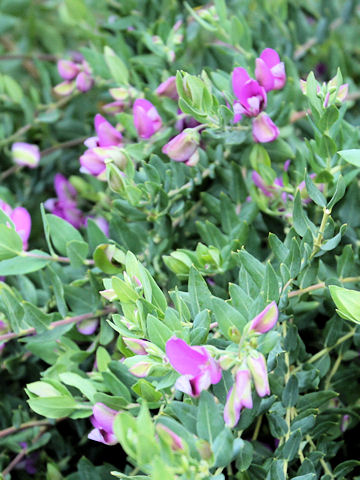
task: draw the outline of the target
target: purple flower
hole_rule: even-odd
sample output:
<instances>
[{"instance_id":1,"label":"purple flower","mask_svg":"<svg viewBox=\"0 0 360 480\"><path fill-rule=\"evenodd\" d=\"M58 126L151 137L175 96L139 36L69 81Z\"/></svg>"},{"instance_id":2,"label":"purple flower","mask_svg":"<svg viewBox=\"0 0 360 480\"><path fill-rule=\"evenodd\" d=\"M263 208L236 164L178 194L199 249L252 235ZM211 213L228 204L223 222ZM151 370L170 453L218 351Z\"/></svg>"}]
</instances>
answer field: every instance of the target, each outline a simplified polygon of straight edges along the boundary
<instances>
[{"instance_id":1,"label":"purple flower","mask_svg":"<svg viewBox=\"0 0 360 480\"><path fill-rule=\"evenodd\" d=\"M241 411L244 408L252 408L253 406L251 391L251 376L249 370L245 369L241 369L236 372L234 385L231 388L228 393L224 410L224 418L226 425L232 428L236 426L239 420Z\"/></svg>"},{"instance_id":2,"label":"purple flower","mask_svg":"<svg viewBox=\"0 0 360 480\"><path fill-rule=\"evenodd\" d=\"M92 335L96 330L99 324L99 320L97 319L91 319L87 320L84 320L77 324L77 330L84 335Z\"/></svg>"},{"instance_id":3,"label":"purple flower","mask_svg":"<svg viewBox=\"0 0 360 480\"><path fill-rule=\"evenodd\" d=\"M266 48L256 60L256 65L255 74L256 78L260 85L264 87L266 91L282 89L286 82L286 76L284 63L280 61L280 57L276 51L270 48Z\"/></svg>"},{"instance_id":4,"label":"purple flower","mask_svg":"<svg viewBox=\"0 0 360 480\"><path fill-rule=\"evenodd\" d=\"M80 92L85 92L91 89L94 84L94 80L91 74L89 66L81 54L75 52L73 56L73 61L63 59L58 61L57 65L59 74L65 81L55 86L54 89L55 93L62 96L66 96L72 93L76 87Z\"/></svg>"},{"instance_id":5,"label":"purple flower","mask_svg":"<svg viewBox=\"0 0 360 480\"><path fill-rule=\"evenodd\" d=\"M277 126L276 126L268 115L264 113L262 113L253 120L252 125L252 129L253 137L255 142L264 143L272 142L277 138L279 134L279 130Z\"/></svg>"},{"instance_id":6,"label":"purple flower","mask_svg":"<svg viewBox=\"0 0 360 480\"><path fill-rule=\"evenodd\" d=\"M159 96L163 96L176 100L179 98L176 86L176 78L175 76L171 76L166 80L159 85L155 91Z\"/></svg>"},{"instance_id":7,"label":"purple flower","mask_svg":"<svg viewBox=\"0 0 360 480\"><path fill-rule=\"evenodd\" d=\"M171 139L168 143L163 146L162 152L169 156L172 160L182 162L190 162L197 153L199 145L200 137L198 131L194 129L186 129L176 136Z\"/></svg>"},{"instance_id":8,"label":"purple flower","mask_svg":"<svg viewBox=\"0 0 360 480\"><path fill-rule=\"evenodd\" d=\"M119 412L108 407L102 403L96 403L93 408L93 415L90 420L94 428L89 434L88 438L102 443L108 445L114 445L117 443L117 439L114 433L113 428L113 424L116 416Z\"/></svg>"},{"instance_id":9,"label":"purple flower","mask_svg":"<svg viewBox=\"0 0 360 480\"><path fill-rule=\"evenodd\" d=\"M94 84L94 80L91 75L85 72L81 72L77 75L75 84L77 89L82 92L84 93L88 91L92 88Z\"/></svg>"},{"instance_id":10,"label":"purple flower","mask_svg":"<svg viewBox=\"0 0 360 480\"><path fill-rule=\"evenodd\" d=\"M62 174L59 173L55 175L54 182L54 186L57 196L57 198L48 199L45 203L45 208L53 214L67 221L76 228L78 228L84 225L84 219L83 214L77 207L77 194L76 190Z\"/></svg>"},{"instance_id":11,"label":"purple flower","mask_svg":"<svg viewBox=\"0 0 360 480\"><path fill-rule=\"evenodd\" d=\"M97 134L96 141L97 146L101 147L118 146L122 146L122 134L117 130L100 114L96 114L94 119L94 123L95 129Z\"/></svg>"},{"instance_id":12,"label":"purple flower","mask_svg":"<svg viewBox=\"0 0 360 480\"><path fill-rule=\"evenodd\" d=\"M114 158L120 155L118 148L122 146L122 134L115 128L101 115L97 114L94 119L94 125L97 136L88 138L84 143L88 148L80 158L81 171L87 173L100 179L101 180L105 180L106 165L105 160L109 158Z\"/></svg>"},{"instance_id":13,"label":"purple flower","mask_svg":"<svg viewBox=\"0 0 360 480\"><path fill-rule=\"evenodd\" d=\"M275 302L273 301L259 314L251 321L249 330L262 334L267 332L272 329L275 325L278 319L278 308Z\"/></svg>"},{"instance_id":14,"label":"purple flower","mask_svg":"<svg viewBox=\"0 0 360 480\"><path fill-rule=\"evenodd\" d=\"M246 70L240 66L234 69L232 76L232 85L235 96L238 98L239 102L234 102L240 104L237 108L237 114L244 114L249 117L255 117L266 107L267 101L267 97L265 89L256 81L250 78Z\"/></svg>"},{"instance_id":15,"label":"purple flower","mask_svg":"<svg viewBox=\"0 0 360 480\"><path fill-rule=\"evenodd\" d=\"M28 240L30 235L31 229L31 217L29 213L25 208L21 207L17 207L13 209L6 203L0 200L0 208L10 219L13 223L17 232L21 238L23 242L23 247L25 251L28 247Z\"/></svg>"},{"instance_id":16,"label":"purple flower","mask_svg":"<svg viewBox=\"0 0 360 480\"><path fill-rule=\"evenodd\" d=\"M270 394L270 389L268 379L267 369L266 362L264 357L261 353L257 352L253 352L247 359L247 365L250 370L254 383L256 391L260 397L263 397Z\"/></svg>"},{"instance_id":17,"label":"purple flower","mask_svg":"<svg viewBox=\"0 0 360 480\"><path fill-rule=\"evenodd\" d=\"M166 354L172 367L181 375L177 380L175 384L175 388L194 397L199 396L202 390L208 389L210 385L218 383L221 379L222 374L221 369L217 362L213 359L205 347L200 346L190 347L184 340L173 337L166 342Z\"/></svg>"},{"instance_id":18,"label":"purple flower","mask_svg":"<svg viewBox=\"0 0 360 480\"><path fill-rule=\"evenodd\" d=\"M12 149L12 157L15 164L22 166L26 166L30 168L36 168L40 161L40 151L37 145L21 142L17 142L12 145L11 151Z\"/></svg>"},{"instance_id":19,"label":"purple flower","mask_svg":"<svg viewBox=\"0 0 360 480\"><path fill-rule=\"evenodd\" d=\"M78 64L72 61L63 59L58 61L57 66L59 74L64 80L73 80L78 74L80 72L80 68Z\"/></svg>"},{"instance_id":20,"label":"purple flower","mask_svg":"<svg viewBox=\"0 0 360 480\"><path fill-rule=\"evenodd\" d=\"M134 101L133 109L134 123L138 134L140 138L144 139L148 139L153 135L160 129L162 125L162 121L155 106L152 103L145 99L138 99Z\"/></svg>"},{"instance_id":21,"label":"purple flower","mask_svg":"<svg viewBox=\"0 0 360 480\"><path fill-rule=\"evenodd\" d=\"M265 195L272 198L273 194L270 190L271 190L271 187L267 186L262 178L259 173L254 170L252 173L252 179L256 187L260 189L264 195Z\"/></svg>"}]
</instances>

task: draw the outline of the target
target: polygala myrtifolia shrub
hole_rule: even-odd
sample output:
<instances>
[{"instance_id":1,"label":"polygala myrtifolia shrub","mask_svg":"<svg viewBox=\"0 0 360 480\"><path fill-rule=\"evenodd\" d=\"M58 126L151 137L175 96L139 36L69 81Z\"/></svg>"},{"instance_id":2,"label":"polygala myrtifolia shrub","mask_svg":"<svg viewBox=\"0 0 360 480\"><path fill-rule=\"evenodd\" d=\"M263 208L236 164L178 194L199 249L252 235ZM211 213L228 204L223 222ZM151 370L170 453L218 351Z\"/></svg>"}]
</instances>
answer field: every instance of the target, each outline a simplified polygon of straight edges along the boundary
<instances>
[{"instance_id":1,"label":"polygala myrtifolia shrub","mask_svg":"<svg viewBox=\"0 0 360 480\"><path fill-rule=\"evenodd\" d=\"M360 200L358 176L360 169L358 86L359 5L357 1L239 0L189 3L172 0L61 0L38 2L4 0L0 2L0 146L2 150L0 181L0 469L3 479L78 480L132 479L137 480L273 480L360 479L359 438L353 435L360 419L360 273L359 266Z\"/></svg>"}]
</instances>

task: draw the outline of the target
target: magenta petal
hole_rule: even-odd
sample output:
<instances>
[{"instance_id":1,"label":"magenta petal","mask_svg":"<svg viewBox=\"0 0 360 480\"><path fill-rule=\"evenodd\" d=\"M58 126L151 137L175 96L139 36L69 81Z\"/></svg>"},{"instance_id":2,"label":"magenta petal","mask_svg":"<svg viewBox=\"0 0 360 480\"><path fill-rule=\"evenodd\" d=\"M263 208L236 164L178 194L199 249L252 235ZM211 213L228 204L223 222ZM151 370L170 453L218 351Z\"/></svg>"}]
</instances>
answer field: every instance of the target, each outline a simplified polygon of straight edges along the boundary
<instances>
[{"instance_id":1,"label":"magenta petal","mask_svg":"<svg viewBox=\"0 0 360 480\"><path fill-rule=\"evenodd\" d=\"M152 120L148 117L145 110L140 106L136 106L138 107L134 107L134 124L139 136L144 139L148 139L155 133Z\"/></svg>"},{"instance_id":2,"label":"magenta petal","mask_svg":"<svg viewBox=\"0 0 360 480\"><path fill-rule=\"evenodd\" d=\"M102 403L96 403L93 408L93 425L98 428L102 428L104 430L109 433L113 433L113 423L116 416L118 412L108 407Z\"/></svg>"},{"instance_id":3,"label":"magenta petal","mask_svg":"<svg viewBox=\"0 0 360 480\"><path fill-rule=\"evenodd\" d=\"M76 80L76 86L78 90L84 93L88 91L93 87L94 83L92 76L84 72L81 72L77 75Z\"/></svg>"},{"instance_id":4,"label":"magenta petal","mask_svg":"<svg viewBox=\"0 0 360 480\"><path fill-rule=\"evenodd\" d=\"M81 166L89 173L94 176L97 176L106 170L106 166L102 158L95 153L93 149L88 149L79 159Z\"/></svg>"},{"instance_id":5,"label":"magenta petal","mask_svg":"<svg viewBox=\"0 0 360 480\"><path fill-rule=\"evenodd\" d=\"M208 371L210 375L210 378L211 384L216 384L221 380L222 376L222 371L220 366L209 354L208 363L209 361L208 367Z\"/></svg>"},{"instance_id":6,"label":"magenta petal","mask_svg":"<svg viewBox=\"0 0 360 480\"><path fill-rule=\"evenodd\" d=\"M201 373L201 365L207 362L208 357L203 353L196 350L188 345L184 340L173 337L166 342L166 354L170 363L176 371L183 375L190 375L195 376Z\"/></svg>"},{"instance_id":7,"label":"magenta petal","mask_svg":"<svg viewBox=\"0 0 360 480\"><path fill-rule=\"evenodd\" d=\"M94 119L95 129L97 134L100 147L114 146L119 145L122 141L122 134L117 130L101 115L97 114Z\"/></svg>"},{"instance_id":8,"label":"magenta petal","mask_svg":"<svg viewBox=\"0 0 360 480\"><path fill-rule=\"evenodd\" d=\"M54 187L58 197L60 201L67 201L65 200L76 198L77 194L77 192L75 188L71 184L62 174L58 173L55 175L54 182Z\"/></svg>"},{"instance_id":9,"label":"magenta petal","mask_svg":"<svg viewBox=\"0 0 360 480\"><path fill-rule=\"evenodd\" d=\"M115 445L117 442L118 444L117 439L115 435L104 431L97 428L95 428L88 434L88 438L95 441L102 443L106 445Z\"/></svg>"},{"instance_id":10,"label":"magenta petal","mask_svg":"<svg viewBox=\"0 0 360 480\"><path fill-rule=\"evenodd\" d=\"M16 207L13 211L11 215L11 219L15 226L16 231L20 236L23 241L24 247L26 249L28 239L30 235L31 227L31 217L29 213L25 208L21 207Z\"/></svg>"},{"instance_id":11,"label":"magenta petal","mask_svg":"<svg viewBox=\"0 0 360 480\"><path fill-rule=\"evenodd\" d=\"M263 194L269 197L272 197L273 195L258 172L254 171L252 173L252 179L256 187L257 187L261 190Z\"/></svg>"},{"instance_id":12,"label":"magenta petal","mask_svg":"<svg viewBox=\"0 0 360 480\"><path fill-rule=\"evenodd\" d=\"M271 68L279 63L280 63L280 58L277 52L274 50L270 48L265 48L259 57L266 63L269 68Z\"/></svg>"},{"instance_id":13,"label":"magenta petal","mask_svg":"<svg viewBox=\"0 0 360 480\"><path fill-rule=\"evenodd\" d=\"M60 76L65 80L73 80L79 72L79 67L74 62L67 60L59 60L57 64L58 71Z\"/></svg>"},{"instance_id":14,"label":"magenta petal","mask_svg":"<svg viewBox=\"0 0 360 480\"><path fill-rule=\"evenodd\" d=\"M278 308L275 302L273 301L260 313L251 321L249 329L262 334L267 332L274 327L278 319Z\"/></svg>"},{"instance_id":15,"label":"magenta petal","mask_svg":"<svg viewBox=\"0 0 360 480\"><path fill-rule=\"evenodd\" d=\"M274 141L278 136L280 132L278 128L267 114L262 113L256 117L253 121L252 129L253 137L255 142L265 143Z\"/></svg>"},{"instance_id":16,"label":"magenta petal","mask_svg":"<svg viewBox=\"0 0 360 480\"><path fill-rule=\"evenodd\" d=\"M271 91L274 87L274 78L272 73L270 69L266 64L261 58L257 58L256 60L256 64L255 75L258 82L264 87L266 91Z\"/></svg>"},{"instance_id":17,"label":"magenta petal","mask_svg":"<svg viewBox=\"0 0 360 480\"><path fill-rule=\"evenodd\" d=\"M175 389L176 389L193 397L195 396L191 382L191 381L193 377L190 375L182 375L176 380L175 385Z\"/></svg>"},{"instance_id":18,"label":"magenta petal","mask_svg":"<svg viewBox=\"0 0 360 480\"><path fill-rule=\"evenodd\" d=\"M247 362L249 368L251 372L254 382L256 391L260 397L263 397L270 394L270 389L268 380L267 367L265 359L262 354L258 353L256 357L250 356L248 357Z\"/></svg>"},{"instance_id":19,"label":"magenta petal","mask_svg":"<svg viewBox=\"0 0 360 480\"><path fill-rule=\"evenodd\" d=\"M241 90L246 82L250 80L250 78L247 72L244 68L240 67L238 67L233 70L232 75L232 85L235 96L237 96L239 99L241 94Z\"/></svg>"}]
</instances>

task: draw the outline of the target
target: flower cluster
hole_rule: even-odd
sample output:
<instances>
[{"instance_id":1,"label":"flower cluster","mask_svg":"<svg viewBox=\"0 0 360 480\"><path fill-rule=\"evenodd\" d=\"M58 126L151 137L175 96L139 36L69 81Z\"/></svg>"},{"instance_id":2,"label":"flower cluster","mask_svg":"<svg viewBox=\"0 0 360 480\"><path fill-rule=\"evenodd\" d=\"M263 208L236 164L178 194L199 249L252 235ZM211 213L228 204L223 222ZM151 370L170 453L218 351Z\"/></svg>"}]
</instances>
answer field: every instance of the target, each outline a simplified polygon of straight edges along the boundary
<instances>
[{"instance_id":1,"label":"flower cluster","mask_svg":"<svg viewBox=\"0 0 360 480\"><path fill-rule=\"evenodd\" d=\"M234 104L234 123L240 121L243 115L253 118L252 125L253 138L255 142L265 143L273 141L279 136L279 130L268 115L262 111L267 107L267 92L281 89L285 85L286 77L284 63L280 61L279 56L275 50L268 48L261 53L260 57L256 59L256 67L255 72L256 80L252 79L244 68L240 67L235 68L232 74L232 85L234 93L237 99Z\"/></svg>"},{"instance_id":2,"label":"flower cluster","mask_svg":"<svg viewBox=\"0 0 360 480\"><path fill-rule=\"evenodd\" d=\"M106 180L106 165L105 161L110 158L114 160L117 163L122 163L124 160L124 156L121 150L122 144L122 133L115 128L101 115L97 114L94 119L94 125L96 133L96 136L88 138L84 143L88 148L80 158L81 172L90 174L101 180Z\"/></svg>"},{"instance_id":3,"label":"flower cluster","mask_svg":"<svg viewBox=\"0 0 360 480\"><path fill-rule=\"evenodd\" d=\"M57 64L58 72L64 81L54 87L54 92L59 95L64 96L70 95L76 89L81 92L86 92L92 88L94 84L94 80L91 74L89 66L80 53L75 53L72 60L67 60L63 59L59 60Z\"/></svg>"}]
</instances>

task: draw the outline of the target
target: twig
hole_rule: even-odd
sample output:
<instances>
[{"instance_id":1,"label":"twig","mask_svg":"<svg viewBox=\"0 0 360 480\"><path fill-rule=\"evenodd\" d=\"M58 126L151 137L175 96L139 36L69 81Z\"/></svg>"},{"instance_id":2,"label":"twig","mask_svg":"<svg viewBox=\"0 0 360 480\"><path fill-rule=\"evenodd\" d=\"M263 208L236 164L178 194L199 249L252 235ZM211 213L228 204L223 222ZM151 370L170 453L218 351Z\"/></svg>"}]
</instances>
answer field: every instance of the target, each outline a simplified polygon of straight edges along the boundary
<instances>
[{"instance_id":1,"label":"twig","mask_svg":"<svg viewBox=\"0 0 360 480\"><path fill-rule=\"evenodd\" d=\"M96 318L112 313L116 312L115 308L109 306L97 312L91 312L79 315L73 317L69 317L50 323L48 329L51 330L57 327L73 323L75 324L85 320ZM19 332L10 332L6 334L0 336L0 341L7 341L16 338L32 335L37 333L35 328L31 326L31 328L23 330Z\"/></svg>"},{"instance_id":2,"label":"twig","mask_svg":"<svg viewBox=\"0 0 360 480\"><path fill-rule=\"evenodd\" d=\"M31 421L21 424L17 427L14 426L6 428L2 430L0 430L0 438L3 438L16 432L31 428L42 426L50 426L54 424L48 420L37 420L35 421ZM63 419L58 419L55 421L59 421Z\"/></svg>"}]
</instances>

